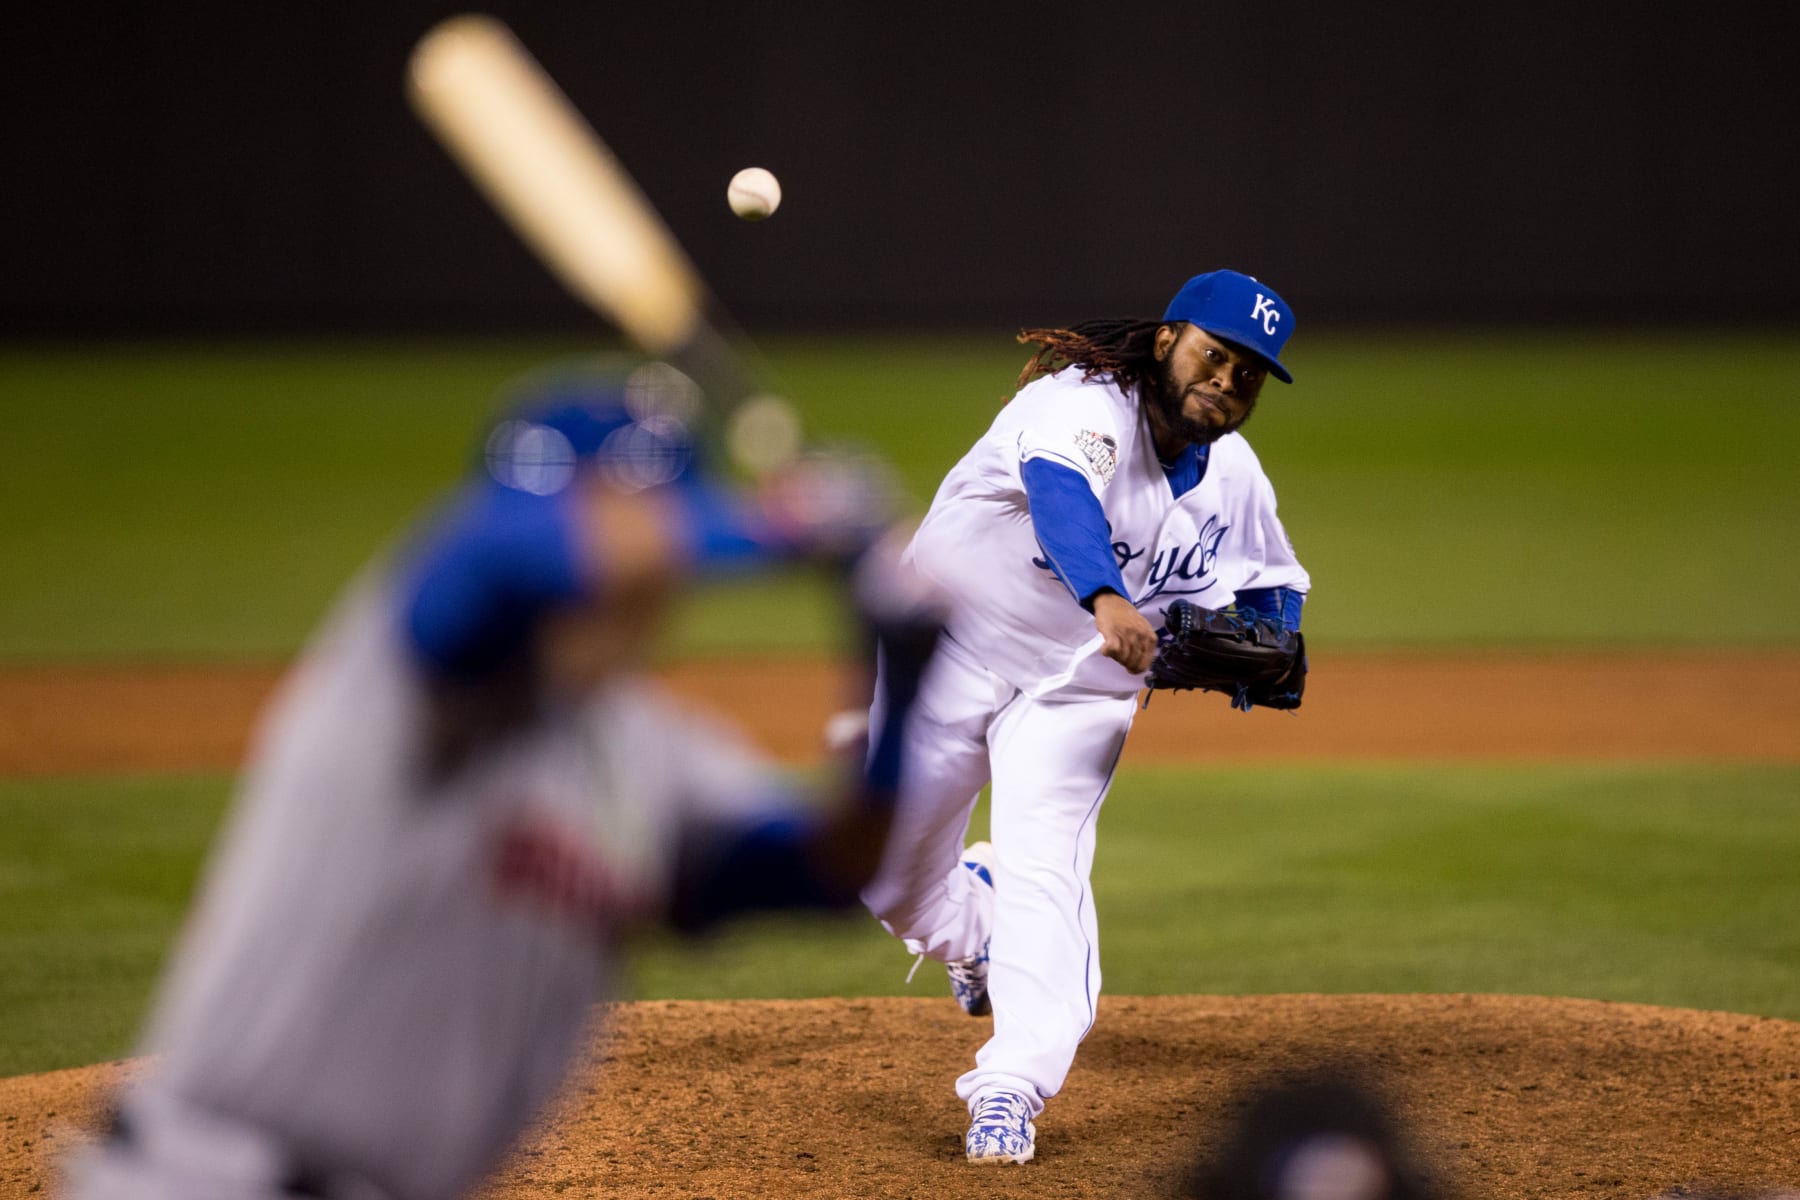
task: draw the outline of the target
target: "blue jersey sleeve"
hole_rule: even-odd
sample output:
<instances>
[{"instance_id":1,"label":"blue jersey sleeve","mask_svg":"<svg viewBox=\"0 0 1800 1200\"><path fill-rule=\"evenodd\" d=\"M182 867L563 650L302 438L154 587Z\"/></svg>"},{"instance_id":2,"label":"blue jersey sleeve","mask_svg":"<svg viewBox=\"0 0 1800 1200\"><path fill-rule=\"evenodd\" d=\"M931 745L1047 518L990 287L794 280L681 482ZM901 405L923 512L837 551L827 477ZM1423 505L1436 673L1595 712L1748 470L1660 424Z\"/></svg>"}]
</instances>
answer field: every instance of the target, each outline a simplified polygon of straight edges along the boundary
<instances>
[{"instance_id":1,"label":"blue jersey sleeve","mask_svg":"<svg viewBox=\"0 0 1800 1200\"><path fill-rule=\"evenodd\" d=\"M696 568L712 573L726 574L756 569L784 556L779 537L755 511L732 492L716 485L697 483L675 489L681 503L679 514L689 562Z\"/></svg>"},{"instance_id":2,"label":"blue jersey sleeve","mask_svg":"<svg viewBox=\"0 0 1800 1200\"><path fill-rule=\"evenodd\" d=\"M581 559L576 492L570 490L542 497L497 486L468 488L450 506L412 554L401 581L402 628L418 658L436 675L468 679L481 677L523 651L534 626L548 608L578 599L592 585Z\"/></svg>"},{"instance_id":3,"label":"blue jersey sleeve","mask_svg":"<svg viewBox=\"0 0 1800 1200\"><path fill-rule=\"evenodd\" d=\"M1277 587L1273 588L1243 589L1237 593L1236 600L1238 606L1255 612L1259 617L1279 623L1285 630L1296 631L1300 628L1302 608L1306 595L1291 588Z\"/></svg>"},{"instance_id":4,"label":"blue jersey sleeve","mask_svg":"<svg viewBox=\"0 0 1800 1200\"><path fill-rule=\"evenodd\" d=\"M855 892L834 886L819 874L814 843L823 822L819 816L795 809L771 811L766 817L736 825L718 825L687 830L678 848L670 917L675 927L686 932L701 932L733 916L749 912L843 907L855 901Z\"/></svg>"},{"instance_id":5,"label":"blue jersey sleeve","mask_svg":"<svg viewBox=\"0 0 1800 1200\"><path fill-rule=\"evenodd\" d=\"M546 496L486 483L469 487L454 500L415 548L403 577L401 604L403 630L421 661L437 675L469 679L480 677L523 650L535 625L549 609L579 601L597 586L603 565L583 561L582 490L570 487ZM727 489L697 483L670 488L669 533L675 556L695 572L722 573L751 569L783 556L785 549L756 511Z\"/></svg>"},{"instance_id":6,"label":"blue jersey sleeve","mask_svg":"<svg viewBox=\"0 0 1800 1200\"><path fill-rule=\"evenodd\" d=\"M1044 458L1033 458L1022 464L1021 471L1036 537L1054 571L1080 603L1087 607L1097 592L1108 588L1126 597L1126 590L1112 545L1109 527L1100 504L1081 472Z\"/></svg>"}]
</instances>

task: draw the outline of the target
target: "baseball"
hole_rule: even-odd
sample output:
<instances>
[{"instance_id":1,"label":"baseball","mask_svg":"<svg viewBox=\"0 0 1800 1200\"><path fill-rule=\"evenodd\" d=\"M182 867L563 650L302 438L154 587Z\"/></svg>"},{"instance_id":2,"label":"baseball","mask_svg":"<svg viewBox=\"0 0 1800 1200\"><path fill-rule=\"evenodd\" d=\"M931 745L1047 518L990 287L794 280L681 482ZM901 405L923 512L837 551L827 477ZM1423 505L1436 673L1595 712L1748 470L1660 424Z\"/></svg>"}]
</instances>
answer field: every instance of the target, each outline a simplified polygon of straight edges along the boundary
<instances>
[{"instance_id":1,"label":"baseball","mask_svg":"<svg viewBox=\"0 0 1800 1200\"><path fill-rule=\"evenodd\" d=\"M732 178L728 187L728 201L733 212L742 219L753 221L762 220L775 212L781 201L781 190L779 182L771 172L761 167L749 167L737 172Z\"/></svg>"}]
</instances>

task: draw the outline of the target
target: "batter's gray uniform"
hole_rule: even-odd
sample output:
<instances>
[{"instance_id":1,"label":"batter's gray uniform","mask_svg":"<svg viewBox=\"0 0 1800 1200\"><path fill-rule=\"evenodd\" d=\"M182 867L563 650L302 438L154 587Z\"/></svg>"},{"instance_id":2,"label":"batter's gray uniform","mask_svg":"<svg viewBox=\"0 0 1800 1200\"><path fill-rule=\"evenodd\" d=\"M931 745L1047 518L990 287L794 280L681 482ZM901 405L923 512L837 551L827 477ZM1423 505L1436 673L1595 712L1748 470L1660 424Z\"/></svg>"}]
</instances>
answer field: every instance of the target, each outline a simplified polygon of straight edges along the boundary
<instances>
[{"instance_id":1,"label":"batter's gray uniform","mask_svg":"<svg viewBox=\"0 0 1800 1200\"><path fill-rule=\"evenodd\" d=\"M554 711L446 780L431 779L424 742L425 679L397 635L389 586L381 581L359 589L317 640L281 694L259 739L243 802L218 855L142 1049L164 1058L121 1110L137 1154L100 1154L78 1174L77 1196L273 1196L295 1186L354 1195L365 1189L407 1198L455 1196L475 1183L564 1076L594 1003L608 995L617 975L612 943L637 918L660 914L670 890L676 840L685 823L743 809L772 787L759 760L727 731L676 709L645 679L624 678L582 703Z\"/></svg>"},{"instance_id":2,"label":"batter's gray uniform","mask_svg":"<svg viewBox=\"0 0 1800 1200\"><path fill-rule=\"evenodd\" d=\"M901 770L903 717L884 724L860 791L841 808L823 811L802 800L731 732L674 705L645 677L592 666L631 658L605 631L638 629L666 583L654 555L640 575L595 545L631 508L618 490L569 488L577 458L606 452L629 417L579 408L557 410L521 440L539 450L556 435L563 475L543 492L487 482L464 489L432 536L352 588L285 683L257 738L240 797L155 1008L142 1051L159 1061L120 1101L112 1135L72 1163L69 1191L80 1200L191 1200L302 1195L446 1200L474 1186L561 1082L584 1042L593 1005L613 994L619 936L648 921L695 927L745 909L849 905L878 854ZM667 517L622 540L668 534L678 563L743 563L806 552L808 534L796 526L767 541L753 508L716 489L675 481L649 509ZM897 601L893 578L881 573L857 595L878 598L882 616L863 609L889 662L913 663L910 688L930 654L938 618ZM843 540L828 516L816 532L823 546ZM579 660L587 673L549 672Z\"/></svg>"}]
</instances>

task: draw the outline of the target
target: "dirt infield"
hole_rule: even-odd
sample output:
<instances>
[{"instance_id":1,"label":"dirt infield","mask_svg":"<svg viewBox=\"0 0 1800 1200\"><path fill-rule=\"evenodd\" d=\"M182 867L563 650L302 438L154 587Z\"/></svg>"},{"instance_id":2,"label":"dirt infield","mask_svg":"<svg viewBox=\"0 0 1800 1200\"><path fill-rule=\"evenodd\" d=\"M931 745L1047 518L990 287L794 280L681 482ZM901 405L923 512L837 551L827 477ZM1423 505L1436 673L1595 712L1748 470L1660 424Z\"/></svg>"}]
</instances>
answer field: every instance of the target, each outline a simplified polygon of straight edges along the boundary
<instances>
[{"instance_id":1,"label":"dirt infield","mask_svg":"<svg viewBox=\"0 0 1800 1200\"><path fill-rule=\"evenodd\" d=\"M1219 695L1161 695L1139 716L1125 762L1463 758L1702 759L1800 761L1800 653L1688 651L1651 658L1625 655L1337 656L1313 673L1303 712L1236 714ZM0 671L0 775L152 770L227 770L237 763L258 708L278 681L278 666L23 666ZM721 662L680 664L663 672L672 689L698 704L723 711L774 752L793 762L819 756L822 725L849 691L834 667L818 661L734 659Z\"/></svg>"},{"instance_id":2,"label":"dirt infield","mask_svg":"<svg viewBox=\"0 0 1800 1200\"><path fill-rule=\"evenodd\" d=\"M1108 997L1065 1090L1041 1120L1038 1162L972 1176L958 1148L965 1115L950 1088L989 1028L964 1017L944 997L720 1003L656 1002L619 1006L598 1060L495 1178L489 1197L534 1200L573 1194L637 1198L1028 1196L1032 1198L1173 1196L1185 1166L1225 1129L1239 1087L1271 1070L1344 1056L1375 1066L1390 1083L1422 1158L1454 1194L1476 1200L1574 1196L1642 1200L1671 1188L1800 1186L1800 1022L1586 1001L1493 996ZM1138 720L1126 761L1419 759L1748 760L1800 763L1800 657L1707 652L1664 656L1341 656L1314 676L1302 715L1229 713L1221 696L1160 696ZM238 761L258 709L279 680L276 667L86 666L0 669L0 775L231 769ZM823 663L737 661L672 667L665 675L674 691L735 718L777 755L800 763L820 756L820 731L847 685ZM95 1129L105 1093L139 1064L119 1063L0 1081L0 1199L54 1194L54 1157Z\"/></svg>"},{"instance_id":3,"label":"dirt infield","mask_svg":"<svg viewBox=\"0 0 1800 1200\"><path fill-rule=\"evenodd\" d=\"M489 1200L543 1200L550 1197L808 1198L977 1196L1046 1198L1174 1196L1185 1167L1226 1128L1238 1090L1269 1072L1326 1058L1353 1057L1381 1071L1429 1171L1468 1200L1562 1197L1641 1200L1674 1187L1750 1187L1800 1183L1800 1023L1631 1005L1507 996L1108 997L1067 1085L1040 1120L1038 1160L1024 1167L975 1171L959 1160L964 1114L948 1084L967 1063L989 1024L964 1018L947 997L717 1003L651 1002L621 1006L596 1071L581 1073L561 1104L493 1179ZM0 1199L43 1194L55 1156L95 1128L104 1091L134 1066L111 1064L0 1082Z\"/></svg>"}]
</instances>

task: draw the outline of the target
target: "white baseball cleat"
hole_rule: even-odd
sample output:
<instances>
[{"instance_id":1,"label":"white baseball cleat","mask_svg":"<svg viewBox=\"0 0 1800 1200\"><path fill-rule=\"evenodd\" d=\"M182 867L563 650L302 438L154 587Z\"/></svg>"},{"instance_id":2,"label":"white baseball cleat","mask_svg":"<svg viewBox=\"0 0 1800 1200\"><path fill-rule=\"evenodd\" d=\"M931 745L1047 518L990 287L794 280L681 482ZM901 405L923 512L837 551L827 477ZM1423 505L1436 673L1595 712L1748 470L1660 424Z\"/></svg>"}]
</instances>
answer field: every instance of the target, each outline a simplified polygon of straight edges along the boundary
<instances>
[{"instance_id":1,"label":"white baseball cleat","mask_svg":"<svg viewBox=\"0 0 1800 1200\"><path fill-rule=\"evenodd\" d=\"M1023 1164L1031 1160L1035 1152L1035 1127L1032 1121L1030 1104L1024 1096L1012 1091L994 1091L978 1097L973 1107L972 1122L965 1140L966 1157L970 1163L981 1165Z\"/></svg>"},{"instance_id":2,"label":"white baseball cleat","mask_svg":"<svg viewBox=\"0 0 1800 1200\"><path fill-rule=\"evenodd\" d=\"M960 1007L970 1016L986 1016L992 1012L988 988L990 938L978 954L970 957L945 962L953 995ZM976 880L991 891L994 887L991 867L993 852L990 842L980 841L967 847L961 859L961 865L973 873Z\"/></svg>"}]
</instances>

